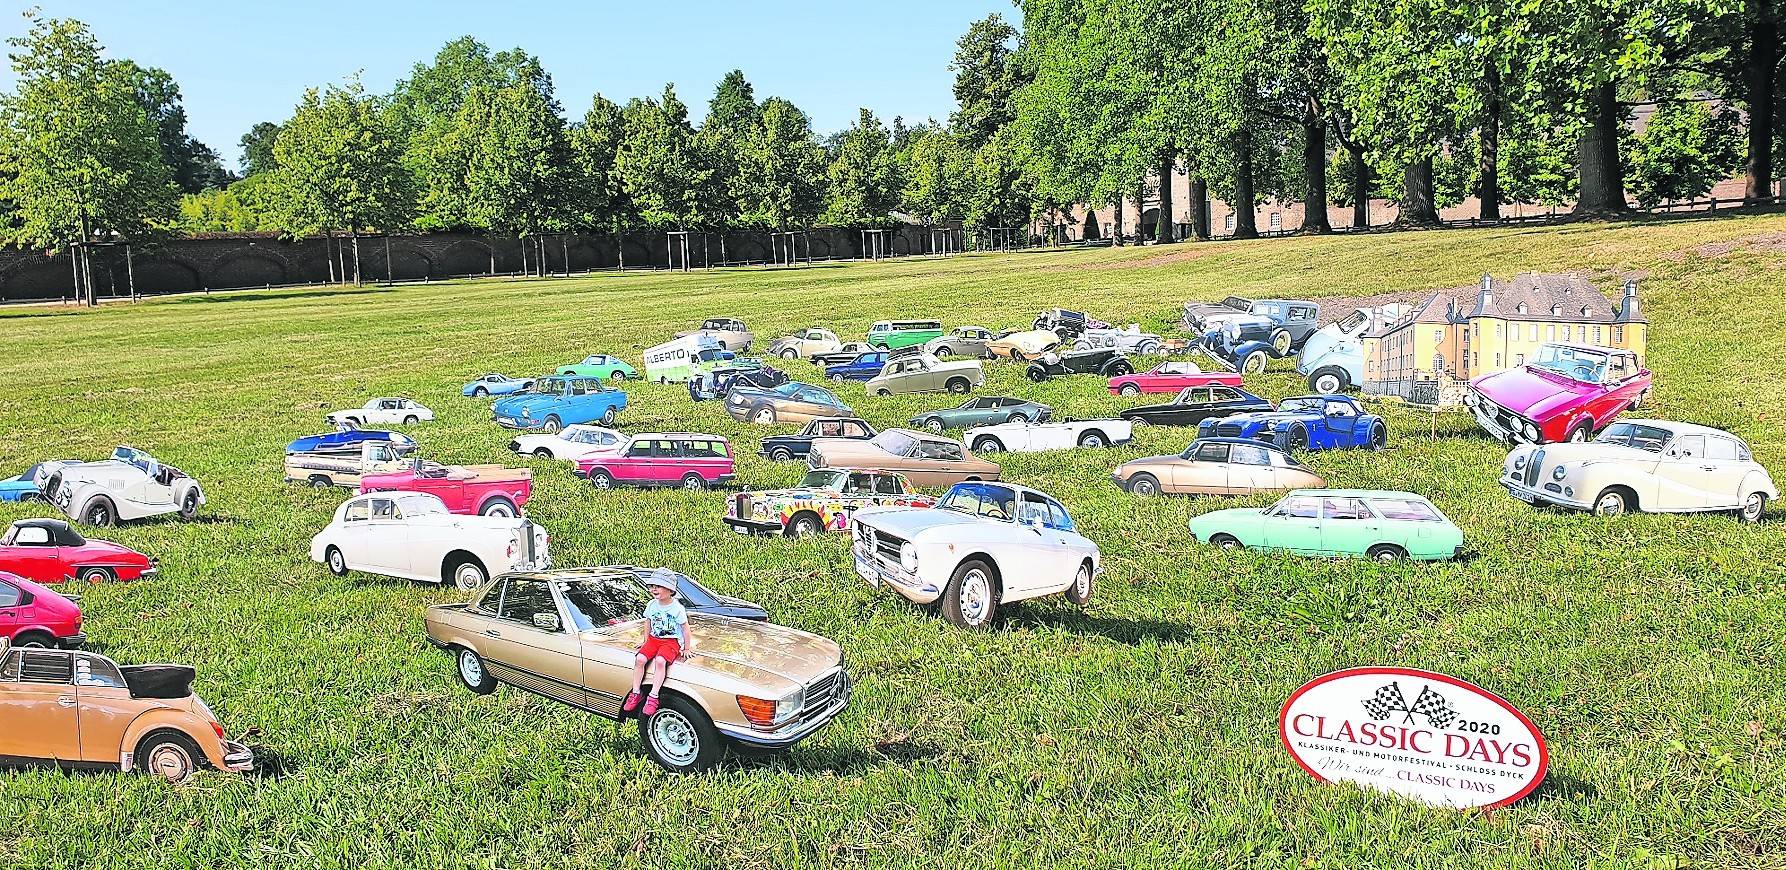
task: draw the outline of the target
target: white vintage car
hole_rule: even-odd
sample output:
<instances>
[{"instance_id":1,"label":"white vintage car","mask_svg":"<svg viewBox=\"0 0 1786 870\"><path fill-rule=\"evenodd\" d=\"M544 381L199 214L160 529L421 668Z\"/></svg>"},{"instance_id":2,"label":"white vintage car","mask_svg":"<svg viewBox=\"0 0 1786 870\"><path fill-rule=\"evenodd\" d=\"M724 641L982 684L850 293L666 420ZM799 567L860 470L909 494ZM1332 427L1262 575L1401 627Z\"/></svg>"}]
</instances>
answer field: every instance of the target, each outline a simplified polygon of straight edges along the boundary
<instances>
[{"instance_id":1,"label":"white vintage car","mask_svg":"<svg viewBox=\"0 0 1786 870\"><path fill-rule=\"evenodd\" d=\"M370 400L363 407L332 412L325 416L328 423L359 428L369 425L413 424L424 421L432 421L435 417L434 412L411 399L404 397L383 397Z\"/></svg>"},{"instance_id":2,"label":"white vintage car","mask_svg":"<svg viewBox=\"0 0 1786 870\"><path fill-rule=\"evenodd\" d=\"M785 359L809 358L816 354L824 354L838 351L843 345L833 331L819 328L808 328L797 333L777 338L770 346L769 353Z\"/></svg>"},{"instance_id":3,"label":"white vintage car","mask_svg":"<svg viewBox=\"0 0 1786 870\"><path fill-rule=\"evenodd\" d=\"M1107 348L1113 348L1129 353L1148 355L1159 353L1164 346L1164 338L1159 334L1140 331L1138 324L1131 324L1124 328L1088 329L1073 340L1073 348L1080 351Z\"/></svg>"},{"instance_id":4,"label":"white vintage car","mask_svg":"<svg viewBox=\"0 0 1786 870\"><path fill-rule=\"evenodd\" d=\"M601 453L611 453L619 449L629 437L613 429L589 425L571 425L555 434L523 434L511 440L508 447L514 452L542 459L575 460Z\"/></svg>"},{"instance_id":5,"label":"white vintage car","mask_svg":"<svg viewBox=\"0 0 1786 870\"><path fill-rule=\"evenodd\" d=\"M932 355L920 352L889 358L880 373L863 384L868 395L883 397L898 394L944 391L963 395L984 383L984 373L979 360L942 361Z\"/></svg>"},{"instance_id":6,"label":"white vintage car","mask_svg":"<svg viewBox=\"0 0 1786 870\"><path fill-rule=\"evenodd\" d=\"M1126 443L1132 439L1132 422L1119 419L1098 419L1094 420L1038 423L1010 422L970 428L965 431L963 441L977 454L1003 452L1033 452L1081 447L1098 448Z\"/></svg>"},{"instance_id":7,"label":"white vintage car","mask_svg":"<svg viewBox=\"0 0 1786 870\"><path fill-rule=\"evenodd\" d=\"M991 625L999 605L1060 593L1079 606L1088 603L1095 578L1102 572L1099 546L1081 535L1060 502L1038 491L1003 483L972 482L956 484L934 508L862 508L853 516L853 561L858 574L875 586L887 585L906 599L921 605L939 604L945 618L962 628L983 629Z\"/></svg>"},{"instance_id":8,"label":"white vintage car","mask_svg":"<svg viewBox=\"0 0 1786 870\"><path fill-rule=\"evenodd\" d=\"M71 518L95 526L112 526L118 522L177 512L185 519L193 519L207 499L199 483L174 467L163 464L146 452L127 446L116 447L108 460L93 462L46 462L39 466L37 482L44 497Z\"/></svg>"},{"instance_id":9,"label":"white vintage car","mask_svg":"<svg viewBox=\"0 0 1786 870\"><path fill-rule=\"evenodd\" d=\"M348 498L336 511L330 524L311 539L310 556L339 577L354 570L427 582L451 584L463 592L475 591L493 574L550 568L547 530L525 518L450 514L440 498L428 493L380 492Z\"/></svg>"},{"instance_id":10,"label":"white vintage car","mask_svg":"<svg viewBox=\"0 0 1786 870\"><path fill-rule=\"evenodd\" d=\"M1759 522L1770 499L1778 498L1778 491L1768 471L1753 460L1750 448L1738 437L1711 427L1660 420L1622 419L1607 426L1593 442L1525 445L1514 448L1505 459L1501 482L1515 498L1534 504L1550 504L1614 517L1630 511L1655 512L1732 511L1745 522Z\"/></svg>"}]
</instances>

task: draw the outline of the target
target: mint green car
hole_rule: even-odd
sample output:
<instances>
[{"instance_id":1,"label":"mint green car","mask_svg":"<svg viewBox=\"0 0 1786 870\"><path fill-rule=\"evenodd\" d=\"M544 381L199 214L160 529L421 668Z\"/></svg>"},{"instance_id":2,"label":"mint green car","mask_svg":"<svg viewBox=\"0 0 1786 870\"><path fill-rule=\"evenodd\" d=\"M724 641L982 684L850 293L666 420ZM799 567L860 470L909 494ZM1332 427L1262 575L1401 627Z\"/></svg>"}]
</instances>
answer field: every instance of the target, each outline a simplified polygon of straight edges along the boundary
<instances>
[{"instance_id":1,"label":"mint green car","mask_svg":"<svg viewBox=\"0 0 1786 870\"><path fill-rule=\"evenodd\" d=\"M562 366L554 373L560 376L597 378L618 381L626 379L636 379L640 376L633 367L620 358L602 354L595 354L587 357L579 363Z\"/></svg>"},{"instance_id":2,"label":"mint green car","mask_svg":"<svg viewBox=\"0 0 1786 870\"><path fill-rule=\"evenodd\" d=\"M1458 557L1463 549L1463 532L1423 496L1406 492L1330 489L1294 490L1268 508L1224 509L1191 518L1189 525L1193 539L1229 550L1255 548L1286 551L1304 555L1362 556L1387 563L1403 559L1444 560Z\"/></svg>"}]
</instances>

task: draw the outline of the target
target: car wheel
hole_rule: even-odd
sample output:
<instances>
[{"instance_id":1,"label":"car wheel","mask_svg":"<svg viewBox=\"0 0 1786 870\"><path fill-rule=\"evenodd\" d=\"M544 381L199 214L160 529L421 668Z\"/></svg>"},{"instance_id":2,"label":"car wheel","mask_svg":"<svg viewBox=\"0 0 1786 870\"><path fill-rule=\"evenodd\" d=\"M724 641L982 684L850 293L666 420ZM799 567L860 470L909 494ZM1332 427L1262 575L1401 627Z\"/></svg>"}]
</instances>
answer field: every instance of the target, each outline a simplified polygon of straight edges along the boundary
<instances>
[{"instance_id":1,"label":"car wheel","mask_svg":"<svg viewBox=\"0 0 1786 870\"><path fill-rule=\"evenodd\" d=\"M943 420L939 417L928 417L923 422L923 427L927 430L934 433L940 434L945 431L946 426Z\"/></svg>"},{"instance_id":2,"label":"car wheel","mask_svg":"<svg viewBox=\"0 0 1786 870\"><path fill-rule=\"evenodd\" d=\"M1106 374L1113 376L1125 376L1134 372L1132 365L1125 360L1118 360L1110 366Z\"/></svg>"},{"instance_id":3,"label":"car wheel","mask_svg":"<svg viewBox=\"0 0 1786 870\"><path fill-rule=\"evenodd\" d=\"M463 685L473 693L488 695L496 689L496 680L488 671L482 658L476 651L460 646L456 651L456 670Z\"/></svg>"},{"instance_id":4,"label":"car wheel","mask_svg":"<svg viewBox=\"0 0 1786 870\"><path fill-rule=\"evenodd\" d=\"M1024 423L1028 422L1028 417L1021 413L1014 413L1009 415L1006 422L1009 423Z\"/></svg>"},{"instance_id":5,"label":"car wheel","mask_svg":"<svg viewBox=\"0 0 1786 870\"><path fill-rule=\"evenodd\" d=\"M1340 373L1332 369L1323 369L1312 376L1308 382L1312 392L1320 394L1337 394L1345 388L1346 380Z\"/></svg>"},{"instance_id":6,"label":"car wheel","mask_svg":"<svg viewBox=\"0 0 1786 870\"><path fill-rule=\"evenodd\" d=\"M1141 391L1138 385L1131 384L1124 384L1119 390L1119 394L1126 397L1132 397L1140 394Z\"/></svg>"},{"instance_id":7,"label":"car wheel","mask_svg":"<svg viewBox=\"0 0 1786 870\"><path fill-rule=\"evenodd\" d=\"M485 387L475 387L472 393L473 397L478 398L488 398L489 392Z\"/></svg>"},{"instance_id":8,"label":"car wheel","mask_svg":"<svg viewBox=\"0 0 1786 870\"><path fill-rule=\"evenodd\" d=\"M1584 419L1571 428L1565 440L1570 443L1584 443L1590 439L1593 433L1592 420Z\"/></svg>"},{"instance_id":9,"label":"car wheel","mask_svg":"<svg viewBox=\"0 0 1786 870\"><path fill-rule=\"evenodd\" d=\"M1760 521L1765 512L1767 499L1764 493L1756 492L1748 495L1744 500L1738 514L1739 519L1744 522L1752 524Z\"/></svg>"},{"instance_id":10,"label":"car wheel","mask_svg":"<svg viewBox=\"0 0 1786 870\"><path fill-rule=\"evenodd\" d=\"M1137 347L1137 351L1142 355L1154 355L1159 353L1162 345L1158 342L1148 341L1141 344Z\"/></svg>"},{"instance_id":11,"label":"car wheel","mask_svg":"<svg viewBox=\"0 0 1786 870\"><path fill-rule=\"evenodd\" d=\"M705 712L690 702L676 695L660 694L660 705L656 713L647 718L641 718L639 724L641 740L653 761L672 773L693 773L712 767L718 760L723 749L720 735Z\"/></svg>"},{"instance_id":12,"label":"car wheel","mask_svg":"<svg viewBox=\"0 0 1786 870\"><path fill-rule=\"evenodd\" d=\"M1309 445L1309 436L1307 430L1300 425L1296 425L1282 435L1281 447L1287 452L1305 450Z\"/></svg>"},{"instance_id":13,"label":"car wheel","mask_svg":"<svg viewBox=\"0 0 1786 870\"><path fill-rule=\"evenodd\" d=\"M617 408L610 406L599 420L605 426L612 426L617 416Z\"/></svg>"},{"instance_id":14,"label":"car wheel","mask_svg":"<svg viewBox=\"0 0 1786 870\"><path fill-rule=\"evenodd\" d=\"M514 503L506 498L496 498L485 504L480 511L480 515L492 517L511 518L518 515L519 511Z\"/></svg>"},{"instance_id":15,"label":"car wheel","mask_svg":"<svg viewBox=\"0 0 1786 870\"><path fill-rule=\"evenodd\" d=\"M1642 407L1648 401L1648 390L1643 390L1633 400L1630 406L1630 410L1636 410Z\"/></svg>"},{"instance_id":16,"label":"car wheel","mask_svg":"<svg viewBox=\"0 0 1786 870\"><path fill-rule=\"evenodd\" d=\"M883 398L888 397L892 394L890 391L884 388L880 388L875 391L875 396Z\"/></svg>"},{"instance_id":17,"label":"car wheel","mask_svg":"<svg viewBox=\"0 0 1786 870\"><path fill-rule=\"evenodd\" d=\"M79 570L78 576L81 581L91 584L106 583L116 578L111 570L103 567L90 567Z\"/></svg>"},{"instance_id":18,"label":"car wheel","mask_svg":"<svg viewBox=\"0 0 1786 870\"><path fill-rule=\"evenodd\" d=\"M1246 374L1257 374L1265 372L1268 366L1270 357L1267 351L1260 349L1248 353L1241 361L1240 370Z\"/></svg>"},{"instance_id":19,"label":"car wheel","mask_svg":"<svg viewBox=\"0 0 1786 870\"><path fill-rule=\"evenodd\" d=\"M932 356L955 356L955 349L945 344L945 345L936 349L936 353L932 354Z\"/></svg>"},{"instance_id":20,"label":"car wheel","mask_svg":"<svg viewBox=\"0 0 1786 870\"><path fill-rule=\"evenodd\" d=\"M1388 544L1377 544L1367 550L1366 556L1375 561L1386 563L1400 561L1407 558L1407 552L1399 546Z\"/></svg>"},{"instance_id":21,"label":"car wheel","mask_svg":"<svg viewBox=\"0 0 1786 870\"><path fill-rule=\"evenodd\" d=\"M461 556L457 561L450 564L443 578L443 582L451 585L461 592L470 593L483 586L488 579L487 569L474 558Z\"/></svg>"},{"instance_id":22,"label":"car wheel","mask_svg":"<svg viewBox=\"0 0 1786 870\"><path fill-rule=\"evenodd\" d=\"M144 772L158 776L170 783L176 784L184 782L198 771L204 757L196 743L188 736L177 731L159 730L148 735L138 744L133 761L135 768Z\"/></svg>"},{"instance_id":23,"label":"car wheel","mask_svg":"<svg viewBox=\"0 0 1786 870\"><path fill-rule=\"evenodd\" d=\"M325 564L329 571L336 576L346 576L349 572L343 554L337 546L330 546L325 553Z\"/></svg>"},{"instance_id":24,"label":"car wheel","mask_svg":"<svg viewBox=\"0 0 1786 870\"><path fill-rule=\"evenodd\" d=\"M1026 371L1027 378L1033 382L1038 383L1046 381L1049 376L1045 370L1038 366L1031 366Z\"/></svg>"},{"instance_id":25,"label":"car wheel","mask_svg":"<svg viewBox=\"0 0 1786 870\"><path fill-rule=\"evenodd\" d=\"M976 630L987 628L997 612L996 589L991 569L985 562L971 558L956 569L944 594L942 611L945 619L961 628Z\"/></svg>"},{"instance_id":26,"label":"car wheel","mask_svg":"<svg viewBox=\"0 0 1786 870\"><path fill-rule=\"evenodd\" d=\"M620 370L615 370L610 374L609 378L612 382L619 383L624 381L626 377L625 373Z\"/></svg>"},{"instance_id":27,"label":"car wheel","mask_svg":"<svg viewBox=\"0 0 1786 870\"><path fill-rule=\"evenodd\" d=\"M605 490L613 489L615 483L614 479L610 473L604 470L597 469L590 472L589 480L594 489Z\"/></svg>"},{"instance_id":28,"label":"car wheel","mask_svg":"<svg viewBox=\"0 0 1786 870\"><path fill-rule=\"evenodd\" d=\"M844 375L840 373L829 375L830 382L836 383L843 383L846 379Z\"/></svg>"},{"instance_id":29,"label":"car wheel","mask_svg":"<svg viewBox=\"0 0 1786 870\"><path fill-rule=\"evenodd\" d=\"M54 637L44 632L38 631L20 633L10 645L23 648L36 648L51 649L57 645Z\"/></svg>"},{"instance_id":30,"label":"car wheel","mask_svg":"<svg viewBox=\"0 0 1786 870\"><path fill-rule=\"evenodd\" d=\"M1270 343L1279 356L1287 356L1291 348L1292 340L1291 334L1287 330L1279 329L1273 332L1270 337Z\"/></svg>"},{"instance_id":31,"label":"car wheel","mask_svg":"<svg viewBox=\"0 0 1786 870\"><path fill-rule=\"evenodd\" d=\"M1092 592L1093 582L1092 570L1089 564L1082 563L1077 571L1073 583L1066 591L1065 596L1072 603L1082 607L1089 604Z\"/></svg>"},{"instance_id":32,"label":"car wheel","mask_svg":"<svg viewBox=\"0 0 1786 870\"><path fill-rule=\"evenodd\" d=\"M994 453L1003 452L1005 448L1002 442L995 437L985 436L975 440L973 447L974 453Z\"/></svg>"},{"instance_id":33,"label":"car wheel","mask_svg":"<svg viewBox=\"0 0 1786 870\"><path fill-rule=\"evenodd\" d=\"M793 461L794 456L789 448L785 447L776 447L771 452L771 460L781 462Z\"/></svg>"},{"instance_id":34,"label":"car wheel","mask_svg":"<svg viewBox=\"0 0 1786 870\"><path fill-rule=\"evenodd\" d=\"M772 406L764 405L758 408L754 413L753 418L754 422L761 425L768 425L776 423L776 413Z\"/></svg>"},{"instance_id":35,"label":"car wheel","mask_svg":"<svg viewBox=\"0 0 1786 870\"><path fill-rule=\"evenodd\" d=\"M686 490L695 491L704 490L706 487L706 481L699 474L690 472L682 478L682 488Z\"/></svg>"},{"instance_id":36,"label":"car wheel","mask_svg":"<svg viewBox=\"0 0 1786 870\"><path fill-rule=\"evenodd\" d=\"M309 485L314 488L327 488L333 485L332 479L325 475L311 475L308 479Z\"/></svg>"},{"instance_id":37,"label":"car wheel","mask_svg":"<svg viewBox=\"0 0 1786 870\"><path fill-rule=\"evenodd\" d=\"M1381 450L1385 448L1387 443L1387 436L1386 427L1383 422L1379 421L1373 424L1370 431L1369 440L1369 445L1372 450Z\"/></svg>"},{"instance_id":38,"label":"car wheel","mask_svg":"<svg viewBox=\"0 0 1786 870\"><path fill-rule=\"evenodd\" d=\"M971 384L966 379L958 378L953 378L946 382L945 386L948 392L956 394L967 394L971 389Z\"/></svg>"},{"instance_id":39,"label":"car wheel","mask_svg":"<svg viewBox=\"0 0 1786 870\"><path fill-rule=\"evenodd\" d=\"M1624 514L1632 508L1625 492L1615 488L1604 490L1594 501L1593 514L1604 517L1616 517Z\"/></svg>"},{"instance_id":40,"label":"car wheel","mask_svg":"<svg viewBox=\"0 0 1786 870\"><path fill-rule=\"evenodd\" d=\"M1236 551L1244 549L1240 541L1233 536L1225 533L1221 533L1212 536L1209 542L1213 545L1224 551Z\"/></svg>"},{"instance_id":41,"label":"car wheel","mask_svg":"<svg viewBox=\"0 0 1786 870\"><path fill-rule=\"evenodd\" d=\"M790 348L781 351L780 355L783 359L790 360L797 359L799 355L797 350Z\"/></svg>"},{"instance_id":42,"label":"car wheel","mask_svg":"<svg viewBox=\"0 0 1786 870\"><path fill-rule=\"evenodd\" d=\"M1078 441L1078 446L1086 448L1101 448L1107 446L1108 443L1106 438L1102 432L1098 430L1088 430L1081 435Z\"/></svg>"},{"instance_id":43,"label":"car wheel","mask_svg":"<svg viewBox=\"0 0 1786 870\"><path fill-rule=\"evenodd\" d=\"M547 434L556 434L562 430L563 426L561 421L555 414L546 418L541 430Z\"/></svg>"},{"instance_id":44,"label":"car wheel","mask_svg":"<svg viewBox=\"0 0 1786 870\"><path fill-rule=\"evenodd\" d=\"M180 517L188 521L197 517L199 505L199 492L194 489L189 489L183 497L179 511Z\"/></svg>"},{"instance_id":45,"label":"car wheel","mask_svg":"<svg viewBox=\"0 0 1786 870\"><path fill-rule=\"evenodd\" d=\"M115 509L110 500L103 497L99 497L90 501L82 513L83 521L89 525L97 527L110 527L115 525L117 519Z\"/></svg>"},{"instance_id":46,"label":"car wheel","mask_svg":"<svg viewBox=\"0 0 1786 870\"><path fill-rule=\"evenodd\" d=\"M1159 494L1160 488L1157 478L1148 473L1142 473L1134 476L1129 482L1129 493L1139 497L1151 497Z\"/></svg>"},{"instance_id":47,"label":"car wheel","mask_svg":"<svg viewBox=\"0 0 1786 870\"><path fill-rule=\"evenodd\" d=\"M824 526L817 514L807 511L802 511L791 519L786 528L786 536L796 538L814 536L820 534L824 531Z\"/></svg>"},{"instance_id":48,"label":"car wheel","mask_svg":"<svg viewBox=\"0 0 1786 870\"><path fill-rule=\"evenodd\" d=\"M533 452L534 458L542 460L552 460L554 457L550 449L544 447L540 447Z\"/></svg>"}]
</instances>

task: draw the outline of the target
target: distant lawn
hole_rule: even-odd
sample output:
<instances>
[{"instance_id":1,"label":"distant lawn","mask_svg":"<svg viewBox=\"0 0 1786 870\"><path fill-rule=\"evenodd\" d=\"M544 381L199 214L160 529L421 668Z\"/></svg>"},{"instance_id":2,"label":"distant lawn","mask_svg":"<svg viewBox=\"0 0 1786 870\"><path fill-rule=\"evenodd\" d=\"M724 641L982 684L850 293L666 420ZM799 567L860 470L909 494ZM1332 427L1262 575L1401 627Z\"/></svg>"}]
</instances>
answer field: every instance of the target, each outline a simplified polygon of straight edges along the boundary
<instances>
[{"instance_id":1,"label":"distant lawn","mask_svg":"<svg viewBox=\"0 0 1786 870\"><path fill-rule=\"evenodd\" d=\"M628 357L707 316L738 315L768 340L813 323L859 338L873 320L911 316L1006 329L1055 304L1170 331L1184 299L1377 293L1457 285L1526 270L1586 270L1608 288L1637 275L1651 327L1652 415L1730 428L1786 481L1786 217L1412 233L714 271L191 296L88 310L1 311L0 471L134 443L200 478L211 499L201 523L147 522L105 534L162 558L160 579L80 590L95 648L122 660L194 663L200 693L270 764L262 777L207 775L180 789L143 777L26 771L0 774L0 868L470 866L506 868L847 865L1166 867L1786 866L1786 565L1781 504L1756 528L1723 516L1632 516L1610 521L1525 507L1494 484L1503 451L1456 413L1433 418L1389 405L1390 450L1317 454L1309 462L1333 484L1425 492L1466 531L1471 556L1460 563L1392 566L1216 551L1188 541L1188 517L1235 503L1214 498L1133 500L1108 483L1118 461L1184 448L1192 430L1152 426L1124 449L1000 456L1008 477L1056 494L1105 553L1109 570L1085 612L1057 598L1013 606L996 632L966 635L859 581L843 541L745 540L725 530L721 493L593 491L559 463L537 462L532 515L550 529L557 563L666 564L766 606L778 621L838 638L858 685L850 710L786 757L677 780L650 764L627 729L509 688L487 699L467 693L421 634L422 607L456 597L436 587L362 575L334 579L306 553L343 494L281 485L282 445L321 428L322 414L382 394L411 394L441 416L413 430L430 456L447 462L516 462L482 402L459 397L460 384L488 370L530 375L599 351ZM1363 663L1431 668L1474 681L1520 705L1549 737L1554 762L1546 786L1519 805L1488 815L1442 811L1312 780L1283 752L1275 733L1278 705L1308 677ZM754 456L762 428L733 423L716 403L691 404L681 386L635 386L621 428L711 431L733 438L746 486L789 486L801 470ZM1017 365L989 365L986 393L1034 397L1081 419L1147 401L1114 398L1091 376L1028 384ZM894 426L949 396L868 399L855 383L841 391L876 426ZM1248 387L1275 399L1304 389L1282 363ZM43 513L7 505L0 521Z\"/></svg>"}]
</instances>

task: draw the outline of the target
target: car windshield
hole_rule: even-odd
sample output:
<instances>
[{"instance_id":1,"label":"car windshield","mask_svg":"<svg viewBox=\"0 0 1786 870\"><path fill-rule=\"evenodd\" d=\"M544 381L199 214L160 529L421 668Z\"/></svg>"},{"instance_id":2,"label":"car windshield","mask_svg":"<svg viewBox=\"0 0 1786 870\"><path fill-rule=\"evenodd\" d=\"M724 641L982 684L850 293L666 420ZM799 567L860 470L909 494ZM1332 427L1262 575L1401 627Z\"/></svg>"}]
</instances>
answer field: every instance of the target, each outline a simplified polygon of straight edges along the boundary
<instances>
[{"instance_id":1,"label":"car windshield","mask_svg":"<svg viewBox=\"0 0 1786 870\"><path fill-rule=\"evenodd\" d=\"M1278 303L1264 302L1255 302L1251 308L1251 313L1269 317L1276 317L1281 316L1284 312L1284 306Z\"/></svg>"},{"instance_id":2,"label":"car windshield","mask_svg":"<svg viewBox=\"0 0 1786 870\"><path fill-rule=\"evenodd\" d=\"M397 503L404 517L412 517L435 514L447 514L448 512L444 504L439 498L423 494L409 494L398 498Z\"/></svg>"},{"instance_id":3,"label":"car windshield","mask_svg":"<svg viewBox=\"0 0 1786 870\"><path fill-rule=\"evenodd\" d=\"M1280 412L1323 412L1325 405L1325 399L1318 397L1294 397L1282 401L1276 409Z\"/></svg>"},{"instance_id":4,"label":"car windshield","mask_svg":"<svg viewBox=\"0 0 1786 870\"><path fill-rule=\"evenodd\" d=\"M965 483L955 485L938 504L938 508L1003 521L1012 521L1016 513L1017 497L1014 491L1004 486L980 483Z\"/></svg>"},{"instance_id":5,"label":"car windshield","mask_svg":"<svg viewBox=\"0 0 1786 870\"><path fill-rule=\"evenodd\" d=\"M917 443L915 439L905 433L890 430L879 433L869 440L880 449L892 455L899 456L908 456Z\"/></svg>"},{"instance_id":6,"label":"car windshield","mask_svg":"<svg viewBox=\"0 0 1786 870\"><path fill-rule=\"evenodd\" d=\"M1537 352L1534 358L1527 363L1529 367L1549 371L1579 381L1590 383L1602 383L1609 360L1608 354L1592 350L1556 345L1543 345Z\"/></svg>"},{"instance_id":7,"label":"car windshield","mask_svg":"<svg viewBox=\"0 0 1786 870\"><path fill-rule=\"evenodd\" d=\"M811 470L806 473L799 484L799 488L824 489L829 490L834 489L841 490L847 476L847 472L835 470Z\"/></svg>"},{"instance_id":8,"label":"car windshield","mask_svg":"<svg viewBox=\"0 0 1786 870\"><path fill-rule=\"evenodd\" d=\"M649 596L639 583L631 578L611 577L591 577L559 581L557 585L569 606L570 616L576 630L585 631L607 625L611 620L625 622L641 618Z\"/></svg>"},{"instance_id":9,"label":"car windshield","mask_svg":"<svg viewBox=\"0 0 1786 870\"><path fill-rule=\"evenodd\" d=\"M1662 453L1667 443L1673 438L1673 433L1660 427L1622 422L1610 425L1595 439L1596 443L1602 443L1635 448L1654 453Z\"/></svg>"}]
</instances>

